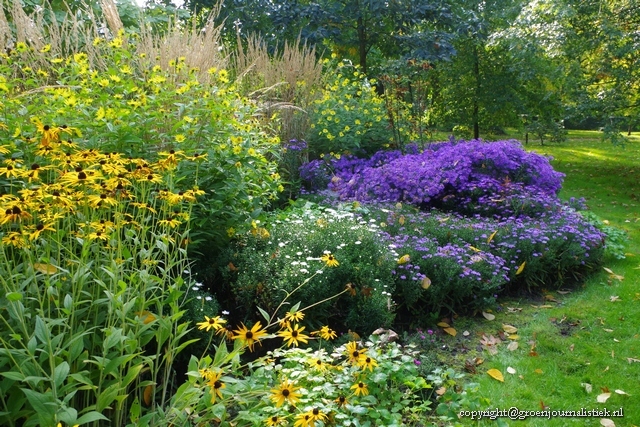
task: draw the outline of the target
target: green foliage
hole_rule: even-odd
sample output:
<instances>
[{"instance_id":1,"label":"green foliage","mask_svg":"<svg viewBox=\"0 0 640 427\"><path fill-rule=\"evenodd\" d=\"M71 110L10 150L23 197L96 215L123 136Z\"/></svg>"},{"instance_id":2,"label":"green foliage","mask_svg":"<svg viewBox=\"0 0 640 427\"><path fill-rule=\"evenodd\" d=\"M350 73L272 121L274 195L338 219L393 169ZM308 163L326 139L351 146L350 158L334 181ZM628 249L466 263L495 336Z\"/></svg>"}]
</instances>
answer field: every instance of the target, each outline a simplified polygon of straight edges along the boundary
<instances>
[{"instance_id":1,"label":"green foliage","mask_svg":"<svg viewBox=\"0 0 640 427\"><path fill-rule=\"evenodd\" d=\"M197 185L204 195L193 209L193 251L207 251L226 242L226 229L257 215L263 207L271 203L282 189L277 171L278 165L279 142L257 118L257 105L239 95L224 69L209 68L205 82L196 69L187 65L184 57L172 58L164 69L157 58L151 58L143 51L137 36L121 33L110 41L100 38L93 40L91 57L85 53L78 53L68 58L44 53L48 66L36 69L23 63L34 51L25 44L25 52L15 51L0 63L0 72L14 77L6 85L11 98L3 107L8 117L4 123L19 135L21 127L12 121L14 117L28 114L38 117L44 124L59 125L72 123L87 133L87 146L153 160L168 152L174 161L187 157L197 158L197 162L177 167L174 178L185 185Z\"/></svg>"},{"instance_id":2,"label":"green foliage","mask_svg":"<svg viewBox=\"0 0 640 427\"><path fill-rule=\"evenodd\" d=\"M544 140L547 139L548 141L558 143L566 141L567 137L567 133L562 123L548 117L542 117L534 121L525 126L525 130L533 135L540 140L541 145L544 145Z\"/></svg>"},{"instance_id":3,"label":"green foliage","mask_svg":"<svg viewBox=\"0 0 640 427\"><path fill-rule=\"evenodd\" d=\"M629 241L630 240L629 233L623 229L610 225L608 221L604 221L596 214L590 211L581 212L582 216L606 235L606 240L604 256L616 259L621 260L626 258L626 248Z\"/></svg>"},{"instance_id":4,"label":"green foliage","mask_svg":"<svg viewBox=\"0 0 640 427\"><path fill-rule=\"evenodd\" d=\"M380 335L372 335L367 341L352 341L331 351L304 349L277 349L245 365L239 365L238 358L245 348L237 344L230 352L223 340L216 349L215 357L191 358L188 381L179 388L167 411L168 422L181 425L196 421L202 423L219 421L250 426L275 425L279 422L299 423L303 420L313 419L329 424L328 417L343 426L370 426L374 425L395 426L420 425L431 411L431 398L434 388L419 371L414 361L416 356L415 349L398 345L389 338L393 332L384 330ZM433 380L439 381L442 376L436 375Z\"/></svg>"},{"instance_id":5,"label":"green foliage","mask_svg":"<svg viewBox=\"0 0 640 427\"><path fill-rule=\"evenodd\" d=\"M314 306L306 311L312 324L328 323L338 330L350 329L365 333L369 333L382 326L389 325L393 318L390 299L393 289L391 274L393 264L374 227L357 220L350 212L341 212L307 203L267 218L266 225L269 231L257 225L250 233L238 236L220 263L224 280L231 285L231 301L218 297L222 304L238 305L245 317L252 317L258 306L281 317L282 312L276 312L283 298L304 283L295 295L307 306ZM322 269L323 263L322 257L329 253L335 257L340 265ZM314 305L337 294L342 296L326 304Z\"/></svg>"}]
</instances>

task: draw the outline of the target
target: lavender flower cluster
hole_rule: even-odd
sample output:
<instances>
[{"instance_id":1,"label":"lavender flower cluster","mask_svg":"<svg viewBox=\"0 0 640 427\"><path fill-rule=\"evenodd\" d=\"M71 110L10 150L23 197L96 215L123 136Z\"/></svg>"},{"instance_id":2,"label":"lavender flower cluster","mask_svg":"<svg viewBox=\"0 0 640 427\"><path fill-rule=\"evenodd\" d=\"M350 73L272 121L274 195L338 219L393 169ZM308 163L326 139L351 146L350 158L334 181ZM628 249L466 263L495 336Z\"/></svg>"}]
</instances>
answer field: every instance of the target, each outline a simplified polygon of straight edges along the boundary
<instances>
[{"instance_id":1,"label":"lavender flower cluster","mask_svg":"<svg viewBox=\"0 0 640 427\"><path fill-rule=\"evenodd\" d=\"M452 141L434 144L420 153L415 148L408 155L398 151L380 151L367 160L344 155L341 159L317 160L303 166L300 174L309 189L319 189L326 185L343 200L406 202L425 208L434 208L460 210L470 213L476 211L510 216L522 205L521 200L524 196L530 202L538 196L556 195L561 187L564 175L553 170L547 158L534 153L527 153L517 141L501 141L488 143L480 140L467 141ZM541 206L537 201L530 206L535 210L546 209L543 202Z\"/></svg>"}]
</instances>

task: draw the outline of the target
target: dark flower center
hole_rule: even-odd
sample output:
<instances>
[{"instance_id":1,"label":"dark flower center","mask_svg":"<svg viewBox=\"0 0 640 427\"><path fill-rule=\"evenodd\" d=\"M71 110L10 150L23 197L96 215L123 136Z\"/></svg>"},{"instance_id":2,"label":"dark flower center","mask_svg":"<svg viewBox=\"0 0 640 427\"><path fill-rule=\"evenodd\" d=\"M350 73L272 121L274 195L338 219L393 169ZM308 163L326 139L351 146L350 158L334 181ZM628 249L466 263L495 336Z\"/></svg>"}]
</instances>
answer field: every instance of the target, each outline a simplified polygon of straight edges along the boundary
<instances>
[{"instance_id":1,"label":"dark flower center","mask_svg":"<svg viewBox=\"0 0 640 427\"><path fill-rule=\"evenodd\" d=\"M282 394L284 397L288 397L290 394L290 393L289 389L284 388L286 389L282 390Z\"/></svg>"},{"instance_id":2,"label":"dark flower center","mask_svg":"<svg viewBox=\"0 0 640 427\"><path fill-rule=\"evenodd\" d=\"M42 223L38 223L36 226L36 230L38 231L42 231L44 229L44 225Z\"/></svg>"},{"instance_id":3,"label":"dark flower center","mask_svg":"<svg viewBox=\"0 0 640 427\"><path fill-rule=\"evenodd\" d=\"M219 381L215 381L214 384L214 388L217 389L221 388L222 384L223 383Z\"/></svg>"},{"instance_id":4,"label":"dark flower center","mask_svg":"<svg viewBox=\"0 0 640 427\"><path fill-rule=\"evenodd\" d=\"M246 339L252 339L253 337L253 333L251 331L247 331L245 335Z\"/></svg>"},{"instance_id":5,"label":"dark flower center","mask_svg":"<svg viewBox=\"0 0 640 427\"><path fill-rule=\"evenodd\" d=\"M87 179L87 176L85 172L84 171L80 171L78 174L78 178L79 180L83 180Z\"/></svg>"},{"instance_id":6,"label":"dark flower center","mask_svg":"<svg viewBox=\"0 0 640 427\"><path fill-rule=\"evenodd\" d=\"M298 334L298 331L295 330L291 332L292 339L293 338L297 338Z\"/></svg>"}]
</instances>

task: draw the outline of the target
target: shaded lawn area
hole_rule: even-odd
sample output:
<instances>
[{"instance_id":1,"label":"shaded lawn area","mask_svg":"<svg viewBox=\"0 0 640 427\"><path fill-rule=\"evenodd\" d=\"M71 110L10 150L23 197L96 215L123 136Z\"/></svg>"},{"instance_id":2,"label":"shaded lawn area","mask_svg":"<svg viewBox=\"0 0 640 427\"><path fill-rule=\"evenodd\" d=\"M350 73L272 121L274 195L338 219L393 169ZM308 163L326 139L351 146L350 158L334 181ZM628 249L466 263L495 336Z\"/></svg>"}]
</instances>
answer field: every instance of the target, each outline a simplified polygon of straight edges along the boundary
<instances>
[{"instance_id":1,"label":"shaded lawn area","mask_svg":"<svg viewBox=\"0 0 640 427\"><path fill-rule=\"evenodd\" d=\"M469 331L469 335L441 336L450 351L440 355L444 361L451 360L461 369L483 360L467 380L480 383L480 393L491 401L488 409L507 409L514 406L523 411L558 410L623 410L624 418L608 417L618 426L640 425L640 318L640 190L640 135L636 133L625 147L615 147L600 141L598 132L571 132L568 141L559 145L541 146L530 142L526 149L554 156L553 167L567 175L560 196L564 199L584 197L591 211L611 225L626 230L631 238L625 247L626 259L606 258L604 264L614 275L603 269L576 287L555 292L543 292L541 296L504 299L493 321L479 318L454 320L457 331ZM510 425L545 426L562 426L571 425L600 426L602 416L581 418L531 418L517 422L504 417L501 422ZM504 375L504 383L493 379L486 372L494 367ZM505 336L505 325L517 328L515 341ZM490 337L501 341L495 345L485 345ZM477 424L468 418L459 420L465 425ZM483 420L477 425L496 425L491 420ZM506 347L512 340L517 342L517 346ZM491 354L490 347L495 347L495 354Z\"/></svg>"}]
</instances>

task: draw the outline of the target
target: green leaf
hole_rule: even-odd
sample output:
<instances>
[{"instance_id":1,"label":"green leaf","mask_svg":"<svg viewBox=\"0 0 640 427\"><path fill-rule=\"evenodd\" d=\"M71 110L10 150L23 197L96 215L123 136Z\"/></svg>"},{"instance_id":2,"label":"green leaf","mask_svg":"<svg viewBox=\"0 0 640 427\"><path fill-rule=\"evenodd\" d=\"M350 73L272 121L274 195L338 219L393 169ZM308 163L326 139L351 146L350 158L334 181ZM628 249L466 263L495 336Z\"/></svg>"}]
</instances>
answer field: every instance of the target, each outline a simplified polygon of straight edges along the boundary
<instances>
[{"instance_id":1,"label":"green leaf","mask_svg":"<svg viewBox=\"0 0 640 427\"><path fill-rule=\"evenodd\" d=\"M23 298L23 295L21 293L15 292L11 292L6 294L6 298L10 301L12 302L19 301Z\"/></svg>"},{"instance_id":2,"label":"green leaf","mask_svg":"<svg viewBox=\"0 0 640 427\"><path fill-rule=\"evenodd\" d=\"M44 322L40 316L36 316L35 329L34 333L40 342L44 343L48 343L50 339L50 333L47 327Z\"/></svg>"},{"instance_id":3,"label":"green leaf","mask_svg":"<svg viewBox=\"0 0 640 427\"><path fill-rule=\"evenodd\" d=\"M77 424L77 410L73 408L66 407L59 410L56 415L57 419L67 425L72 426Z\"/></svg>"},{"instance_id":4,"label":"green leaf","mask_svg":"<svg viewBox=\"0 0 640 427\"><path fill-rule=\"evenodd\" d=\"M68 363L65 361L55 367L53 377L54 384L57 389L63 384L69 373L70 367Z\"/></svg>"},{"instance_id":5,"label":"green leaf","mask_svg":"<svg viewBox=\"0 0 640 427\"><path fill-rule=\"evenodd\" d=\"M54 401L53 402L53 397L50 391L46 394L41 393L30 389L21 388L31 406L39 415L41 420L49 418L53 421L54 416L56 411L56 405Z\"/></svg>"},{"instance_id":6,"label":"green leaf","mask_svg":"<svg viewBox=\"0 0 640 427\"><path fill-rule=\"evenodd\" d=\"M0 376L1 375L9 379L16 381L22 381L26 378L25 377L22 373L13 371L10 371L6 372L0 372Z\"/></svg>"},{"instance_id":7,"label":"green leaf","mask_svg":"<svg viewBox=\"0 0 640 427\"><path fill-rule=\"evenodd\" d=\"M97 412L101 412L112 404L115 400L120 390L120 386L118 383L114 383L101 392L97 399L96 408Z\"/></svg>"},{"instance_id":8,"label":"green leaf","mask_svg":"<svg viewBox=\"0 0 640 427\"><path fill-rule=\"evenodd\" d=\"M136 396L130 408L129 415L130 421L136 425L138 421L141 413L141 407L140 402L138 396Z\"/></svg>"},{"instance_id":9,"label":"green leaf","mask_svg":"<svg viewBox=\"0 0 640 427\"><path fill-rule=\"evenodd\" d=\"M257 307L263 317L266 321L267 323L269 322L271 317L270 316L266 311L259 307Z\"/></svg>"},{"instance_id":10,"label":"green leaf","mask_svg":"<svg viewBox=\"0 0 640 427\"><path fill-rule=\"evenodd\" d=\"M108 418L100 413L95 411L91 411L83 415L79 418L76 420L76 424L81 425L90 423L95 421L104 420L108 421Z\"/></svg>"}]
</instances>

